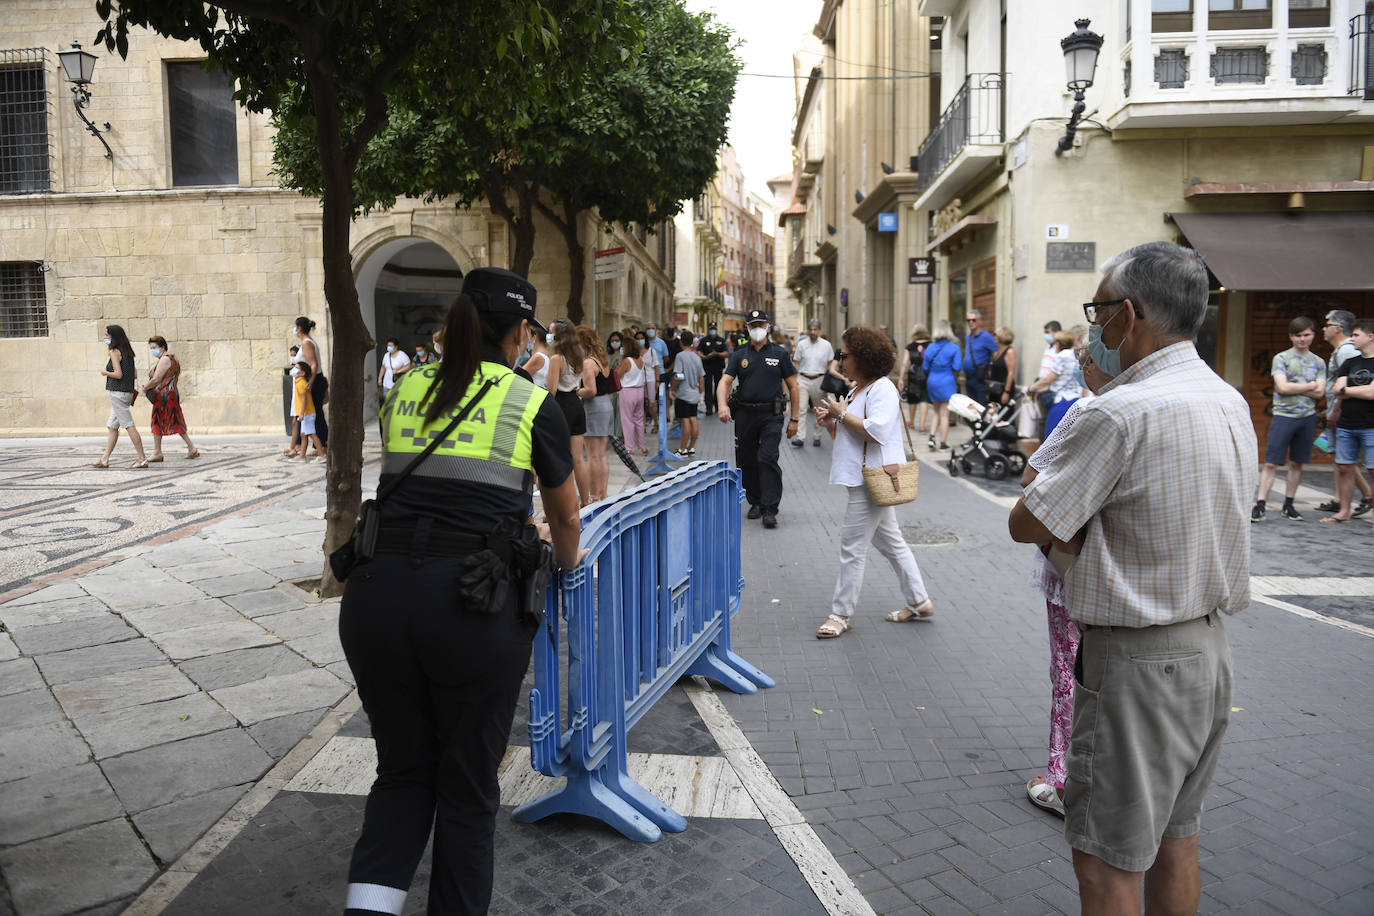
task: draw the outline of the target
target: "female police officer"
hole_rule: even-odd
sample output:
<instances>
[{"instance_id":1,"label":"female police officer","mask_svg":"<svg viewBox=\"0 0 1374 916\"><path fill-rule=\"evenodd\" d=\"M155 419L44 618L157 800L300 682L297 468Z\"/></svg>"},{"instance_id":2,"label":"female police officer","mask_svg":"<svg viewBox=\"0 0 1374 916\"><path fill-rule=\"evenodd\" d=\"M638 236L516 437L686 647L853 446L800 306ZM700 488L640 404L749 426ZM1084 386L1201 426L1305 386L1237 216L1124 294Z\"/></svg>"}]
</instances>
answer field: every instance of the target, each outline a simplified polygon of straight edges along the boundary
<instances>
[{"instance_id":1,"label":"female police officer","mask_svg":"<svg viewBox=\"0 0 1374 916\"><path fill-rule=\"evenodd\" d=\"M374 560L358 566L347 581L340 612L340 637L375 738L379 766L349 870L348 913L400 913L433 823L433 868L427 909L430 914L486 913L493 882L493 840L499 800L497 769L507 744L519 688L530 659L533 624L517 615L518 580L503 588L488 587L510 573L511 543L527 542L533 478L537 474L558 566L571 569L578 561L579 518L566 421L548 394L511 370L532 328L545 332L535 318L536 290L519 275L492 267L469 271L445 322L443 361L408 372L394 387L382 411L385 434L382 485L403 468L482 390L468 417L385 498ZM460 581L480 557L490 562L479 577L479 599ZM423 596L420 602L394 600L401 592Z\"/></svg>"}]
</instances>

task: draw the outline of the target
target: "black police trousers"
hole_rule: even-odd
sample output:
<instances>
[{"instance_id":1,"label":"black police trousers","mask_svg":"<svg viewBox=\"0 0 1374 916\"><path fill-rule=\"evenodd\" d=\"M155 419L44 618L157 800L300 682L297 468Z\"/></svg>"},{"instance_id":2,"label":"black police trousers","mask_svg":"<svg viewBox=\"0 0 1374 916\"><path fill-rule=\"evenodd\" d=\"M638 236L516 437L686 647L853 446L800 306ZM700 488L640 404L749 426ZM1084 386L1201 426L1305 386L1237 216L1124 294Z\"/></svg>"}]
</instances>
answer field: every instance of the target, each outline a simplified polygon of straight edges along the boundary
<instances>
[{"instance_id":1,"label":"black police trousers","mask_svg":"<svg viewBox=\"0 0 1374 916\"><path fill-rule=\"evenodd\" d=\"M454 591L462 560L456 558L383 553L355 570L347 581L340 609L340 638L370 723L378 758L378 774L366 802L363 826L349 867L349 914L402 912L405 897L433 826L433 863L427 911L432 916L487 913L492 890L495 819L499 807L498 766L505 752L520 687L531 656L533 626L518 621L514 602L494 613L474 612L462 606Z\"/></svg>"},{"instance_id":2,"label":"black police trousers","mask_svg":"<svg viewBox=\"0 0 1374 916\"><path fill-rule=\"evenodd\" d=\"M704 380L703 402L708 415L716 412L718 408L716 401L716 389L723 373L723 369L709 369L705 369Z\"/></svg>"},{"instance_id":3,"label":"black police trousers","mask_svg":"<svg viewBox=\"0 0 1374 916\"><path fill-rule=\"evenodd\" d=\"M785 416L766 410L740 408L734 412L736 463L740 470L747 501L760 507L764 515L777 514L782 494L782 476L779 464L779 452Z\"/></svg>"}]
</instances>

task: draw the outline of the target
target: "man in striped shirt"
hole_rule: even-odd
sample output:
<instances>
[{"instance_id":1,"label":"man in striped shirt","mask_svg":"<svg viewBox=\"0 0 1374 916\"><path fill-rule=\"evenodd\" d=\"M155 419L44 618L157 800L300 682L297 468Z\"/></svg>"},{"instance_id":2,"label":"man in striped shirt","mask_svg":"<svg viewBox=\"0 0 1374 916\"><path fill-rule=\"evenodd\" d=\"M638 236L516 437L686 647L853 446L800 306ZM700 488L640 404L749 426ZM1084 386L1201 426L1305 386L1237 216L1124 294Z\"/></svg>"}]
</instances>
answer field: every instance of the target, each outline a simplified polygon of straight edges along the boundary
<instances>
[{"instance_id":1,"label":"man in striped shirt","mask_svg":"<svg viewBox=\"0 0 1374 916\"><path fill-rule=\"evenodd\" d=\"M1015 541L1051 544L1077 558L1064 574L1068 612L1083 632L1075 672L1075 708L1065 787L1066 830L1085 913L1139 913L1142 875L1148 912L1195 913L1201 891L1196 848L1203 798L1213 777L1230 710L1233 670L1221 618L1249 605L1249 502L1257 481L1256 440L1245 400L1198 357L1193 341L1207 311L1207 270L1196 252L1168 243L1147 243L1109 259L1093 302L1085 305L1093 361L1116 378L1082 409L1058 454L1030 485L1010 514L1009 528Z\"/></svg>"}]
</instances>

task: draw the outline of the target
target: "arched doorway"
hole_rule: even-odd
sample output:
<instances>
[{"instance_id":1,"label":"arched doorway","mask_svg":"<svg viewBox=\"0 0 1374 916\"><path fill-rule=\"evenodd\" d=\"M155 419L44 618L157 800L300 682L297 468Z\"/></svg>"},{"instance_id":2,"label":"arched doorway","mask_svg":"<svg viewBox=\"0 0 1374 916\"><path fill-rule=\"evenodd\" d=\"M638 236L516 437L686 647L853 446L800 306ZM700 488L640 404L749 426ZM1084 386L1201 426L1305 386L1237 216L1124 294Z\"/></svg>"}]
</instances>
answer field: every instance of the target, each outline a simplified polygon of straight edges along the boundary
<instances>
[{"instance_id":1,"label":"arched doorway","mask_svg":"<svg viewBox=\"0 0 1374 916\"><path fill-rule=\"evenodd\" d=\"M376 380L380 353L384 352L387 339L394 337L409 356L413 357L417 344L432 348L431 337L442 325L448 309L461 288L463 272L452 256L435 242L406 236L386 242L369 256L358 273L357 285L362 315L379 347L365 361L367 374L364 404L365 429L375 431L379 402Z\"/></svg>"}]
</instances>

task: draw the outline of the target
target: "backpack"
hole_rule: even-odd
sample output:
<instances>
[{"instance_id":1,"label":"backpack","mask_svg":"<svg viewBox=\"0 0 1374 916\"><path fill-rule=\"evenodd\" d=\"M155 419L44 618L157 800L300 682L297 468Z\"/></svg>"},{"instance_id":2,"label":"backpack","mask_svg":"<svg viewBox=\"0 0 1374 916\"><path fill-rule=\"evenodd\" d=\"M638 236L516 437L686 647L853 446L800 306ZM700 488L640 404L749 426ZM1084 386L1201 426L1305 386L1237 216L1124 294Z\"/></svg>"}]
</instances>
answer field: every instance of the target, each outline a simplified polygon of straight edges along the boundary
<instances>
[{"instance_id":1,"label":"backpack","mask_svg":"<svg viewBox=\"0 0 1374 916\"><path fill-rule=\"evenodd\" d=\"M918 398L921 390L926 384L928 380L928 374L923 364L923 360L925 353L925 348L921 348L917 357L910 361L905 382L905 390L908 400L914 400Z\"/></svg>"}]
</instances>

